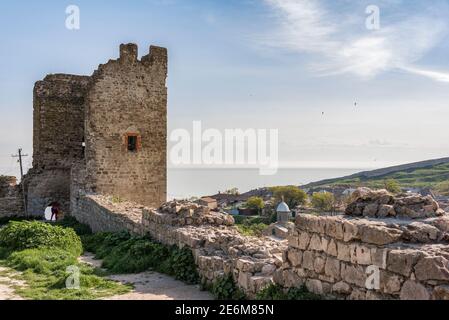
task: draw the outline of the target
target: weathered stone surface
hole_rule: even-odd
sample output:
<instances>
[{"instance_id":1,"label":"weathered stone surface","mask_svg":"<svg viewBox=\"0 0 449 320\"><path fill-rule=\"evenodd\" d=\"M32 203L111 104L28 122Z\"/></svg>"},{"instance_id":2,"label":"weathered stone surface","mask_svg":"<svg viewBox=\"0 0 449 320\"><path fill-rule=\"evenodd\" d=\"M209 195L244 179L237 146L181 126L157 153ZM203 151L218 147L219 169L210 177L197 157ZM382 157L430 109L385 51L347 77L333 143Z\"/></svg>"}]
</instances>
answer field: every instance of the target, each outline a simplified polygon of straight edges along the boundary
<instances>
[{"instance_id":1,"label":"weathered stone surface","mask_svg":"<svg viewBox=\"0 0 449 320\"><path fill-rule=\"evenodd\" d=\"M337 257L338 254L337 245L336 241L333 239L332 238L328 245L326 252L328 255L332 256Z\"/></svg>"},{"instance_id":2,"label":"weathered stone surface","mask_svg":"<svg viewBox=\"0 0 449 320\"><path fill-rule=\"evenodd\" d=\"M430 299L430 295L426 287L423 285L417 282L411 280L407 280L404 284L400 293L400 299L403 300L428 300Z\"/></svg>"},{"instance_id":3,"label":"weathered stone surface","mask_svg":"<svg viewBox=\"0 0 449 320\"><path fill-rule=\"evenodd\" d=\"M443 257L423 257L418 262L415 267L415 274L417 279L422 281L429 280L436 280L449 281L449 261Z\"/></svg>"},{"instance_id":4,"label":"weathered stone surface","mask_svg":"<svg viewBox=\"0 0 449 320\"><path fill-rule=\"evenodd\" d=\"M434 288L432 295L432 299L437 300L449 300L449 285L441 285L443 286L438 286Z\"/></svg>"},{"instance_id":5,"label":"weathered stone surface","mask_svg":"<svg viewBox=\"0 0 449 320\"><path fill-rule=\"evenodd\" d=\"M388 254L387 262L388 270L399 274L404 276L409 277L412 271L414 266L417 262L419 258L423 255L421 252L414 250L391 250Z\"/></svg>"},{"instance_id":6,"label":"weathered stone surface","mask_svg":"<svg viewBox=\"0 0 449 320\"><path fill-rule=\"evenodd\" d=\"M340 218L338 218L328 217L326 221L325 234L335 239L339 240L343 240L344 236L344 232L343 223Z\"/></svg>"},{"instance_id":7,"label":"weathered stone surface","mask_svg":"<svg viewBox=\"0 0 449 320\"><path fill-rule=\"evenodd\" d=\"M310 270L314 270L314 264L315 256L314 252L310 251L305 251L303 254L303 262L302 264L303 268Z\"/></svg>"},{"instance_id":8,"label":"weathered stone surface","mask_svg":"<svg viewBox=\"0 0 449 320\"><path fill-rule=\"evenodd\" d=\"M330 277L337 281L342 278L341 277L340 262L338 259L330 258L331 257L327 258L325 266L325 274Z\"/></svg>"},{"instance_id":9,"label":"weathered stone surface","mask_svg":"<svg viewBox=\"0 0 449 320\"><path fill-rule=\"evenodd\" d=\"M321 237L317 234L313 234L310 241L309 248L307 249L321 252L322 250L322 246Z\"/></svg>"},{"instance_id":10,"label":"weathered stone surface","mask_svg":"<svg viewBox=\"0 0 449 320\"><path fill-rule=\"evenodd\" d=\"M341 242L337 242L337 247L338 253L337 258L342 261L350 262L351 260L351 258L350 251L351 253L350 246L346 244Z\"/></svg>"},{"instance_id":11,"label":"weathered stone surface","mask_svg":"<svg viewBox=\"0 0 449 320\"><path fill-rule=\"evenodd\" d=\"M359 231L357 225L349 221L344 221L343 225L344 231L344 241L347 242L354 240L360 239Z\"/></svg>"},{"instance_id":12,"label":"weathered stone surface","mask_svg":"<svg viewBox=\"0 0 449 320\"><path fill-rule=\"evenodd\" d=\"M297 267L301 265L302 261L303 254L302 251L291 249L289 249L287 255L288 255L288 259L293 267Z\"/></svg>"},{"instance_id":13,"label":"weathered stone surface","mask_svg":"<svg viewBox=\"0 0 449 320\"><path fill-rule=\"evenodd\" d=\"M306 288L311 292L315 294L322 295L323 293L323 283L319 280L315 279L311 279L306 281Z\"/></svg>"},{"instance_id":14,"label":"weathered stone surface","mask_svg":"<svg viewBox=\"0 0 449 320\"><path fill-rule=\"evenodd\" d=\"M403 281L402 277L399 276L388 272L381 272L380 275L380 290L385 293L390 294L395 294L400 292L402 285Z\"/></svg>"},{"instance_id":15,"label":"weathered stone surface","mask_svg":"<svg viewBox=\"0 0 449 320\"><path fill-rule=\"evenodd\" d=\"M393 243L399 241L402 235L402 231L398 229L390 228L384 226L372 224L368 224L360 227L361 240L366 243L369 243L379 245L384 245Z\"/></svg>"},{"instance_id":16,"label":"weathered stone surface","mask_svg":"<svg viewBox=\"0 0 449 320\"><path fill-rule=\"evenodd\" d=\"M334 292L338 294L344 294L346 295L351 293L352 289L350 285L342 281L339 282L333 285L332 290L332 292Z\"/></svg>"},{"instance_id":17,"label":"weathered stone surface","mask_svg":"<svg viewBox=\"0 0 449 320\"><path fill-rule=\"evenodd\" d=\"M307 250L307 249L309 245L311 236L306 232L301 232L300 230L299 234L298 245L299 249L303 250Z\"/></svg>"},{"instance_id":18,"label":"weathered stone surface","mask_svg":"<svg viewBox=\"0 0 449 320\"><path fill-rule=\"evenodd\" d=\"M321 274L324 273L325 266L326 262L326 260L324 257L320 256L316 256L315 258L314 265L314 270L317 274Z\"/></svg>"},{"instance_id":19,"label":"weathered stone surface","mask_svg":"<svg viewBox=\"0 0 449 320\"><path fill-rule=\"evenodd\" d=\"M352 263L354 264L365 265L369 265L372 263L371 256L371 249L363 245L353 244L355 245L350 245L350 258Z\"/></svg>"},{"instance_id":20,"label":"weathered stone surface","mask_svg":"<svg viewBox=\"0 0 449 320\"><path fill-rule=\"evenodd\" d=\"M341 278L347 283L356 285L359 287L365 287L366 277L365 271L364 271L363 267L359 266L355 266L351 264L342 263L341 266Z\"/></svg>"}]
</instances>

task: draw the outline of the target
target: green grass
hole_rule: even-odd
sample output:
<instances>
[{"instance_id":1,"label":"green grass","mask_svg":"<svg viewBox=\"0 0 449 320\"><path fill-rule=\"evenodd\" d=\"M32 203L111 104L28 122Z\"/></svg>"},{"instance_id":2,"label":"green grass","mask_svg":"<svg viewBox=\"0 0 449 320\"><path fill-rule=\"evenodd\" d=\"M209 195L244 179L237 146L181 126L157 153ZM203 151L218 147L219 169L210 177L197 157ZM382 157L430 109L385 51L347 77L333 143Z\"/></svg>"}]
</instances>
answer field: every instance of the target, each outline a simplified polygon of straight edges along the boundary
<instances>
[{"instance_id":1,"label":"green grass","mask_svg":"<svg viewBox=\"0 0 449 320\"><path fill-rule=\"evenodd\" d=\"M37 300L88 300L97 299L129 292L132 288L128 285L124 285L104 278L104 273L95 268L78 262L78 258L82 251L81 240L72 228L65 228L46 223L34 222L11 222L0 231L0 265L10 268L19 273L7 273L13 278L23 281L25 285L15 287L15 292L23 298ZM70 268L79 268L80 289L68 289L65 282L72 274Z\"/></svg>"}]
</instances>

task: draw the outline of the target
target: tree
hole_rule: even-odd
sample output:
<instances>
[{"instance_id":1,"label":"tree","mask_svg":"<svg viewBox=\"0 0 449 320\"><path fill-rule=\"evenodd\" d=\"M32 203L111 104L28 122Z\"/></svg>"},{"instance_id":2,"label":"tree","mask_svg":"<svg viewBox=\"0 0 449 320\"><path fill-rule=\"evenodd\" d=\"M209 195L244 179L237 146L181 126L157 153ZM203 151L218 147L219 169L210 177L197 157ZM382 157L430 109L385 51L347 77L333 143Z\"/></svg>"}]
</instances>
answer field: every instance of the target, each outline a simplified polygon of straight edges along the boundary
<instances>
[{"instance_id":1,"label":"tree","mask_svg":"<svg viewBox=\"0 0 449 320\"><path fill-rule=\"evenodd\" d=\"M335 197L332 193L326 192L313 193L311 201L312 205L315 209L329 212L334 210L335 202Z\"/></svg>"},{"instance_id":2,"label":"tree","mask_svg":"<svg viewBox=\"0 0 449 320\"><path fill-rule=\"evenodd\" d=\"M251 209L257 210L259 213L265 206L265 204L262 198L258 197L250 197L246 202L246 206Z\"/></svg>"},{"instance_id":3,"label":"tree","mask_svg":"<svg viewBox=\"0 0 449 320\"><path fill-rule=\"evenodd\" d=\"M232 195L238 195L240 194L238 188L232 188L230 189L225 191L225 194Z\"/></svg>"},{"instance_id":4,"label":"tree","mask_svg":"<svg viewBox=\"0 0 449 320\"><path fill-rule=\"evenodd\" d=\"M280 186L278 187L273 187L270 189L273 193L274 199L275 197L276 202L281 202L283 198L284 200L291 209L295 208L296 206L305 204L307 199L307 194L302 190L298 187L294 186Z\"/></svg>"},{"instance_id":5,"label":"tree","mask_svg":"<svg viewBox=\"0 0 449 320\"><path fill-rule=\"evenodd\" d=\"M396 180L392 179L389 179L384 182L385 188L388 191L395 194L400 193L402 190L399 184Z\"/></svg>"}]
</instances>

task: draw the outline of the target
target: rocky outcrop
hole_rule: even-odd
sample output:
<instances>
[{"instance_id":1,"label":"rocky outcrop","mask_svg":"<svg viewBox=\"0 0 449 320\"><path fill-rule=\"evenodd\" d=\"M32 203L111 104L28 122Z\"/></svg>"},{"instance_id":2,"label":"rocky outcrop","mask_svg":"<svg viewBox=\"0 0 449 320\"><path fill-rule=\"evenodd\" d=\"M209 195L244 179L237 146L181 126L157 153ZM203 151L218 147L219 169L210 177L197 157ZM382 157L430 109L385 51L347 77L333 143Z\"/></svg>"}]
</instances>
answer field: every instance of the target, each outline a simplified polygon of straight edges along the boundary
<instances>
[{"instance_id":1,"label":"rocky outcrop","mask_svg":"<svg viewBox=\"0 0 449 320\"><path fill-rule=\"evenodd\" d=\"M366 188L358 188L353 195L354 202L348 206L345 213L351 216L358 216L380 218L392 217L418 219L433 217L443 216L446 212L440 208L437 202L430 196L423 196L416 194L409 194L397 196L394 196L385 190L376 190L376 191Z\"/></svg>"}]
</instances>

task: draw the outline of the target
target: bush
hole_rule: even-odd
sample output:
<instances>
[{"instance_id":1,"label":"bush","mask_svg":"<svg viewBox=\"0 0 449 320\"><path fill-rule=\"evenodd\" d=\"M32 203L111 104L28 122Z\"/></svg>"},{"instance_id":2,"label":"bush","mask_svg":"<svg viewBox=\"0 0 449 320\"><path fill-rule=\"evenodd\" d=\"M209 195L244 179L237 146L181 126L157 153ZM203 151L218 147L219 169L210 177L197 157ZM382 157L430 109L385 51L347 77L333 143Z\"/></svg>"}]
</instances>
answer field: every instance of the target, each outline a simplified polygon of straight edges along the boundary
<instances>
[{"instance_id":1,"label":"bush","mask_svg":"<svg viewBox=\"0 0 449 320\"><path fill-rule=\"evenodd\" d=\"M248 236L260 237L263 235L263 231L268 227L266 224L260 223L259 224L255 224L247 225L244 224L240 225L236 225L237 230L242 234Z\"/></svg>"},{"instance_id":2,"label":"bush","mask_svg":"<svg viewBox=\"0 0 449 320\"><path fill-rule=\"evenodd\" d=\"M187 248L180 249L175 246L172 250L170 258L168 262L173 274L177 280L183 281L189 284L197 284L199 281L199 276L193 255L191 250ZM161 272L164 271L162 267Z\"/></svg>"},{"instance_id":3,"label":"bush","mask_svg":"<svg viewBox=\"0 0 449 320\"><path fill-rule=\"evenodd\" d=\"M73 229L66 229L59 226L53 226L49 224L40 222L28 222L30 221L17 222L13 221L0 230L0 246L15 251L38 248L57 248L65 250L69 252L75 256L79 256L82 252L82 245L79 236L75 233Z\"/></svg>"},{"instance_id":4,"label":"bush","mask_svg":"<svg viewBox=\"0 0 449 320\"><path fill-rule=\"evenodd\" d=\"M92 230L91 229L88 225L84 224L81 223L76 220L76 218L68 216L61 220L55 224L65 228L71 228L79 235L88 235L92 234Z\"/></svg>"},{"instance_id":5,"label":"bush","mask_svg":"<svg viewBox=\"0 0 449 320\"><path fill-rule=\"evenodd\" d=\"M218 278L212 287L211 292L215 298L215 299L220 300L244 300L245 296L244 292L236 285L232 275L229 275Z\"/></svg>"},{"instance_id":6,"label":"bush","mask_svg":"<svg viewBox=\"0 0 449 320\"><path fill-rule=\"evenodd\" d=\"M318 210L327 211L332 211L334 208L335 202L335 198L333 194L328 192L320 192L318 193L314 193L312 196L311 202L313 207Z\"/></svg>"},{"instance_id":7,"label":"bush","mask_svg":"<svg viewBox=\"0 0 449 320\"><path fill-rule=\"evenodd\" d=\"M320 300L321 298L320 296L309 292L304 286L299 288L291 288L288 290L284 290L280 285L271 284L263 289L257 293L256 298L258 300Z\"/></svg>"},{"instance_id":8,"label":"bush","mask_svg":"<svg viewBox=\"0 0 449 320\"><path fill-rule=\"evenodd\" d=\"M259 213L265 206L265 204L262 198L258 197L250 197L246 202L246 204L247 208L257 210Z\"/></svg>"},{"instance_id":9,"label":"bush","mask_svg":"<svg viewBox=\"0 0 449 320\"><path fill-rule=\"evenodd\" d=\"M397 194L401 192L401 187L397 181L393 179L389 179L384 182L385 188L388 191L394 194Z\"/></svg>"}]
</instances>

